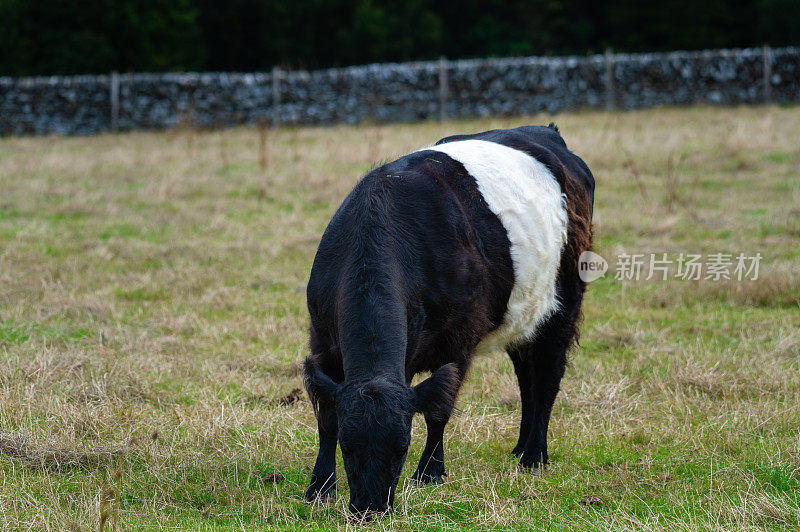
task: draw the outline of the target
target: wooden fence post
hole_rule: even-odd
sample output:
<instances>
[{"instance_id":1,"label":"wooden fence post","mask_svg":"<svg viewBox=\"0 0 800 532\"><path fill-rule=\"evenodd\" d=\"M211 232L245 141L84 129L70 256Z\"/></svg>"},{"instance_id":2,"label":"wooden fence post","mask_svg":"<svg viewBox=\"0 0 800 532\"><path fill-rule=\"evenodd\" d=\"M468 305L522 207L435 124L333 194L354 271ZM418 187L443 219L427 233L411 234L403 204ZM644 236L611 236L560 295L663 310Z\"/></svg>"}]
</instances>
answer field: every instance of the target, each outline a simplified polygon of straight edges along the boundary
<instances>
[{"instance_id":1,"label":"wooden fence post","mask_svg":"<svg viewBox=\"0 0 800 532\"><path fill-rule=\"evenodd\" d=\"M442 122L447 119L448 86L447 64L447 60L445 56L440 56L439 61L439 121Z\"/></svg>"},{"instance_id":2,"label":"wooden fence post","mask_svg":"<svg viewBox=\"0 0 800 532\"><path fill-rule=\"evenodd\" d=\"M765 43L762 48L763 62L763 91L764 103L767 105L771 104L771 85L772 69L771 50L769 45Z\"/></svg>"},{"instance_id":3,"label":"wooden fence post","mask_svg":"<svg viewBox=\"0 0 800 532\"><path fill-rule=\"evenodd\" d=\"M119 72L115 70L111 73L109 87L110 95L110 128L112 132L116 132L118 129L119 113L119 101L120 87Z\"/></svg>"},{"instance_id":4,"label":"wooden fence post","mask_svg":"<svg viewBox=\"0 0 800 532\"><path fill-rule=\"evenodd\" d=\"M274 66L272 70L272 98L273 102L272 117L272 127L277 128L280 123L280 81L281 71L278 66Z\"/></svg>"},{"instance_id":5,"label":"wooden fence post","mask_svg":"<svg viewBox=\"0 0 800 532\"><path fill-rule=\"evenodd\" d=\"M613 111L615 107L614 76L613 67L614 59L610 48L606 48L604 53L605 73L606 111Z\"/></svg>"}]
</instances>

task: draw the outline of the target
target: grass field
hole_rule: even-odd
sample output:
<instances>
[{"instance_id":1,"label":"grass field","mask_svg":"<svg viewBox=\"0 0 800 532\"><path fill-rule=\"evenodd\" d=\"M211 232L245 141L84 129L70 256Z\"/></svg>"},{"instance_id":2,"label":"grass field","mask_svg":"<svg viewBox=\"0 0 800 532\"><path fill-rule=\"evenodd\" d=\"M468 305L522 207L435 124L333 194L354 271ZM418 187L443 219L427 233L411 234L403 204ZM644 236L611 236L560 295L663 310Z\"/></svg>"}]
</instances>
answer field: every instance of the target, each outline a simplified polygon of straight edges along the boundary
<instances>
[{"instance_id":1,"label":"grass field","mask_svg":"<svg viewBox=\"0 0 800 532\"><path fill-rule=\"evenodd\" d=\"M255 129L137 133L80 138L0 138L0 527L4 529L215 528L344 529L348 491L339 459L339 497L332 505L312 506L301 500L316 452L316 428L310 403L280 399L302 385L298 364L307 353L304 289L318 240L334 209L373 161L392 158L453 133L556 120L572 149L585 159L596 175L595 248L613 264L619 253L762 253L757 281L617 281L612 272L588 287L580 348L574 351L551 422L551 467L540 478L518 472L512 455L519 420L518 394L511 364L503 353L476 360L444 439L449 475L446 484L419 488L408 481L424 442L423 420L415 420L412 448L400 484L395 513L369 526L373 529L798 529L800 518L800 107L664 109L620 114L591 113L409 125L284 129L261 136Z\"/></svg>"}]
</instances>

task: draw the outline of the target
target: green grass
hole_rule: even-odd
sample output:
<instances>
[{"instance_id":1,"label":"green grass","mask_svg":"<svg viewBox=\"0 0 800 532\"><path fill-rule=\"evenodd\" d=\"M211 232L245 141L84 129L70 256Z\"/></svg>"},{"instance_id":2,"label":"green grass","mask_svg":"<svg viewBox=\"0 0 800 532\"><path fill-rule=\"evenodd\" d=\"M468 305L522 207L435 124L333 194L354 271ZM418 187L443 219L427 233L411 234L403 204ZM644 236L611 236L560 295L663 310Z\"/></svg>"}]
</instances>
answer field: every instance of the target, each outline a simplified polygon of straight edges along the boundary
<instances>
[{"instance_id":1,"label":"green grass","mask_svg":"<svg viewBox=\"0 0 800 532\"><path fill-rule=\"evenodd\" d=\"M393 514L369 526L376 529L796 529L800 524L800 245L800 107L663 109L621 114L585 113L412 125L285 129L269 133L265 169L260 166L258 131L243 128L216 132L175 131L76 138L0 138L0 485L0 528L96 530L102 516L119 528L240 529L345 529L348 492L340 460L338 499L331 505L310 505L301 500L317 450L313 410L305 399L285 406L278 400L300 384L299 363L307 352L305 285L318 240L333 211L371 162L393 158L450 134L556 120L571 148L584 158L596 175L595 248L613 264L618 253L762 253L758 281L615 281L611 272L588 287L580 347L572 355L550 426L552 465L542 477L519 472L511 455L519 423L518 394L511 364L502 353L476 360L444 439L449 476L443 485L419 488L408 482L424 442L423 422L415 420L412 446ZM275 472L285 477L277 484L267 478Z\"/></svg>"}]
</instances>

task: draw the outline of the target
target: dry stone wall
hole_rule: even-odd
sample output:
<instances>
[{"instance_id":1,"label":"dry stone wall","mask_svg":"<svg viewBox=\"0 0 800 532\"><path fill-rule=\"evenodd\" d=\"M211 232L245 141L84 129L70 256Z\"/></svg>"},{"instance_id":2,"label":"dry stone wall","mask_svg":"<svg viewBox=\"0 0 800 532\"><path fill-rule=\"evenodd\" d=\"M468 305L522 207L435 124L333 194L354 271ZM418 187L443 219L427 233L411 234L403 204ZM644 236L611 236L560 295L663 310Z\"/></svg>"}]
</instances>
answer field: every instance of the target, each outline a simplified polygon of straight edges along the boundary
<instances>
[{"instance_id":1,"label":"dry stone wall","mask_svg":"<svg viewBox=\"0 0 800 532\"><path fill-rule=\"evenodd\" d=\"M295 125L374 122L407 122L434 118L528 114L580 108L606 108L635 109L655 106L700 103L728 105L769 101L779 103L800 102L800 47L644 54L611 54L580 57L537 57L379 64L312 71L274 71L265 73L175 73L23 78L0 78L0 134L91 134L117 128L121 130L169 128L187 124L196 127L219 127L240 124L275 123Z\"/></svg>"}]
</instances>

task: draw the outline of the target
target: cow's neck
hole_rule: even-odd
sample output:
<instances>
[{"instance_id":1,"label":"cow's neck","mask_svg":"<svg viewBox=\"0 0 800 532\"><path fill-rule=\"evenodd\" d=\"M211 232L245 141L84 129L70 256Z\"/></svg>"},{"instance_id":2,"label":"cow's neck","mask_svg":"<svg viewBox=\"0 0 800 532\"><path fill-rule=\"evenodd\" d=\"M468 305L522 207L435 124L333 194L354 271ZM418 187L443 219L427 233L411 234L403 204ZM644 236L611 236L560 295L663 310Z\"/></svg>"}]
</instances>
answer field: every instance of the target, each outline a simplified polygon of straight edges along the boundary
<instances>
[{"instance_id":1,"label":"cow's neck","mask_svg":"<svg viewBox=\"0 0 800 532\"><path fill-rule=\"evenodd\" d=\"M371 356L363 356L361 357L351 357L350 361L346 356L343 362L344 369L345 382L353 382L370 380L379 377L386 378L400 382L405 382L405 367L404 360L395 360Z\"/></svg>"}]
</instances>

